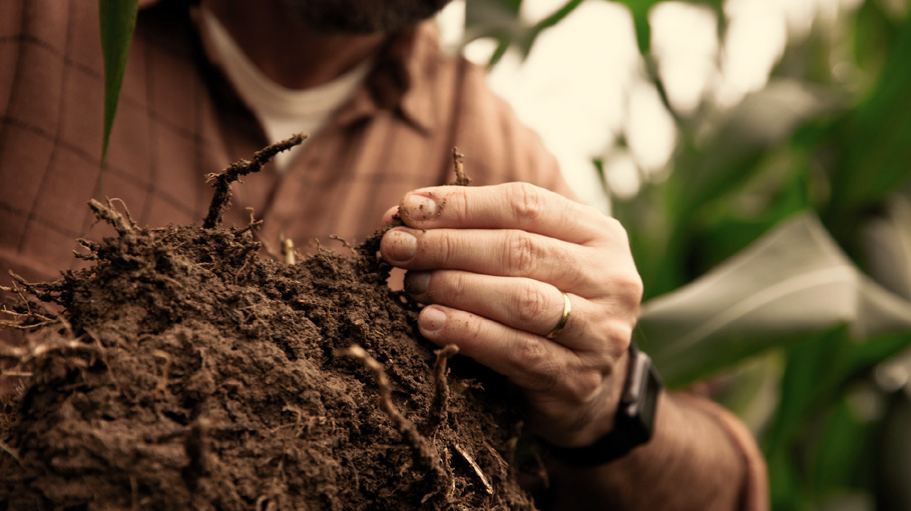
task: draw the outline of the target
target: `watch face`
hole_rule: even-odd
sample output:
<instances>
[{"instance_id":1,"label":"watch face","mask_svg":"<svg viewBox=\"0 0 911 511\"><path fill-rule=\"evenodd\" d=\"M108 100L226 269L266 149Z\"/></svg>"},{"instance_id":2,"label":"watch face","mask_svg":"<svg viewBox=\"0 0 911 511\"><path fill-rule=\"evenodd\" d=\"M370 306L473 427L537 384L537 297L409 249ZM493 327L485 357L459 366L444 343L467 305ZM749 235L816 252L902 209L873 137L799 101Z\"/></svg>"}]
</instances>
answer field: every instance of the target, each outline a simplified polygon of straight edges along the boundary
<instances>
[{"instance_id":1,"label":"watch face","mask_svg":"<svg viewBox=\"0 0 911 511\"><path fill-rule=\"evenodd\" d=\"M632 372L629 376L630 380L626 395L623 396L624 406L621 412L628 420L629 427L634 430L630 433L640 442L644 442L650 439L654 428L658 394L662 385L657 373L647 354L637 350L635 354L636 360L629 366Z\"/></svg>"},{"instance_id":2,"label":"watch face","mask_svg":"<svg viewBox=\"0 0 911 511\"><path fill-rule=\"evenodd\" d=\"M657 406L657 400L662 384L654 367L649 360L645 379L647 380L644 391L640 397L639 421L648 433L648 438L650 438L654 429Z\"/></svg>"}]
</instances>

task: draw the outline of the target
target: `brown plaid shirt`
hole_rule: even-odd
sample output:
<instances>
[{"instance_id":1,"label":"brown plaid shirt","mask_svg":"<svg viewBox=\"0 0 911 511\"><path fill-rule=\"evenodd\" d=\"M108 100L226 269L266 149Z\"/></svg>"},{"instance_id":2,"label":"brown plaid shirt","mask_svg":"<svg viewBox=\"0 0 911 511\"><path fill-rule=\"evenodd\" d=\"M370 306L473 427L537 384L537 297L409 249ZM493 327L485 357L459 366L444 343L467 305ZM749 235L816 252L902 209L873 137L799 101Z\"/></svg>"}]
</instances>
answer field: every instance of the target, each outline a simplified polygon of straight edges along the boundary
<instances>
[{"instance_id":1,"label":"brown plaid shirt","mask_svg":"<svg viewBox=\"0 0 911 511\"><path fill-rule=\"evenodd\" d=\"M201 223L213 193L203 177L253 153L267 143L264 132L204 50L185 1L161 1L140 11L103 176L99 176L103 117L103 77L96 1L87 0L2 0L0 14L0 282L9 284L9 268L32 281L54 279L60 270L77 267L75 238L109 236L113 230L97 227L86 201L103 195L122 199L140 226ZM453 178L450 151L456 145L466 154L465 168L478 185L515 181L527 181L569 195L554 158L544 148L536 135L516 120L506 103L486 89L483 71L461 59L441 56L433 27L426 24L392 37L363 86L306 145L285 175L269 168L238 185L224 225L247 225L250 206L264 222L262 239L275 248L283 235L300 245L335 234L350 240L361 240L379 226L382 213L411 189L450 182ZM742 483L742 509L767 509L764 462L748 431L731 415L704 399L692 397L693 404L716 417L742 451L749 475Z\"/></svg>"},{"instance_id":2,"label":"brown plaid shirt","mask_svg":"<svg viewBox=\"0 0 911 511\"><path fill-rule=\"evenodd\" d=\"M103 72L98 35L97 1L11 0L0 6L0 103L3 107L0 141L0 267L5 283L8 268L31 280L54 279L59 270L79 266L72 253L75 237L111 235L107 228L96 227L86 201L100 194L122 199L140 226L200 223L213 192L203 178L268 144L262 129L204 50L184 2L163 2L140 11L103 175L99 180L103 102ZM466 155L466 169L478 185L524 180L568 194L553 157L544 150L537 136L515 120L508 106L485 88L483 71L461 59L442 57L432 25L425 24L391 39L364 85L306 145L284 175L269 167L236 187L233 202L224 225L247 225L250 206L264 222L262 239L274 248L282 235L304 246L333 234L357 242L379 227L381 215L411 189L453 181L450 149L457 145Z\"/></svg>"}]
</instances>

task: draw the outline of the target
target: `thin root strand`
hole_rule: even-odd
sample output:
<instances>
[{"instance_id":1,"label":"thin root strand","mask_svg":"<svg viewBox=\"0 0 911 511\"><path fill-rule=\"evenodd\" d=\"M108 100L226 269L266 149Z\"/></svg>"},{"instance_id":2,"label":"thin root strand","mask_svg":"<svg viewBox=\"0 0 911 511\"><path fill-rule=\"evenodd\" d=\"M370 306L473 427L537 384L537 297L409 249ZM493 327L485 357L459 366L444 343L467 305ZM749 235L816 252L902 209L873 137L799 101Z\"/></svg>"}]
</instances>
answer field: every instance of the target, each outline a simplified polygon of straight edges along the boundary
<instances>
[{"instance_id":1,"label":"thin root strand","mask_svg":"<svg viewBox=\"0 0 911 511\"><path fill-rule=\"evenodd\" d=\"M244 208L249 212L250 216L250 220L248 225L236 232L238 235L242 234L248 231L252 232L258 230L261 226L264 220L256 220L254 215L255 211L253 207Z\"/></svg>"},{"instance_id":2,"label":"thin root strand","mask_svg":"<svg viewBox=\"0 0 911 511\"><path fill-rule=\"evenodd\" d=\"M432 407L432 416L434 419L434 426L445 425L448 418L448 402L450 395L450 390L447 381L447 361L459 352L458 346L454 344L449 344L438 350L434 351L436 358L434 366L435 394Z\"/></svg>"},{"instance_id":3,"label":"thin root strand","mask_svg":"<svg viewBox=\"0 0 911 511\"><path fill-rule=\"evenodd\" d=\"M109 223L121 236L133 230L136 227L128 213L125 215L118 212L113 205L113 199L108 199L107 207L95 199L90 199L89 204L90 208L94 211L96 216L99 220L103 220Z\"/></svg>"},{"instance_id":4,"label":"thin root strand","mask_svg":"<svg viewBox=\"0 0 911 511\"><path fill-rule=\"evenodd\" d=\"M493 494L493 489L480 467L468 453L459 445L454 443L453 446L458 453L467 461L484 486L487 493L491 495Z\"/></svg>"},{"instance_id":5,"label":"thin root strand","mask_svg":"<svg viewBox=\"0 0 911 511\"><path fill-rule=\"evenodd\" d=\"M83 343L77 340L66 340L62 339L57 341L50 341L39 344L30 349L24 347L12 346L0 343L0 358L4 358L16 360L24 364L54 351L71 350L81 350L95 353L99 351L96 346Z\"/></svg>"},{"instance_id":6,"label":"thin root strand","mask_svg":"<svg viewBox=\"0 0 911 511\"><path fill-rule=\"evenodd\" d=\"M10 455L20 466L24 468L23 462L18 453L15 449L0 440L0 449Z\"/></svg>"},{"instance_id":7,"label":"thin root strand","mask_svg":"<svg viewBox=\"0 0 911 511\"><path fill-rule=\"evenodd\" d=\"M386 414L406 441L413 447L416 457L420 463L433 472L436 480L441 483L449 479L433 449L429 441L419 432L414 424L401 414L392 401L391 396L391 385L382 365L365 351L361 346L355 344L340 353L344 355L359 360L369 372L377 384L379 393L379 403L381 408Z\"/></svg>"},{"instance_id":8,"label":"thin root strand","mask_svg":"<svg viewBox=\"0 0 911 511\"><path fill-rule=\"evenodd\" d=\"M333 240L338 241L343 245L343 247L350 249L354 249L353 245L345 239L339 236L334 234L329 234L329 238Z\"/></svg>"}]
</instances>

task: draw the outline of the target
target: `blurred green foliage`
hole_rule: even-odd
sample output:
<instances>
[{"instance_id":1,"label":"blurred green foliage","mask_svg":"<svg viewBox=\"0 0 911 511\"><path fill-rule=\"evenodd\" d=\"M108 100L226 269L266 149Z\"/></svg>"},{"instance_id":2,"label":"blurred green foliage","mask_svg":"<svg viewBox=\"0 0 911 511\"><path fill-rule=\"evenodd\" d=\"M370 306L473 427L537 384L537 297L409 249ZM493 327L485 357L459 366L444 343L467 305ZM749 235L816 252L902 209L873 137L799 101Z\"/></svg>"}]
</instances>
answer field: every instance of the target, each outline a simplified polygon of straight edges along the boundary
<instances>
[{"instance_id":1,"label":"blurred green foliage","mask_svg":"<svg viewBox=\"0 0 911 511\"><path fill-rule=\"evenodd\" d=\"M911 225L889 216L891 206L907 195L911 165L911 22L906 3L869 0L839 17L837 29L816 23L807 36L790 42L764 89L748 95L731 109L714 108L709 98L691 114L674 112L658 72L660 61L650 50L649 13L658 0L625 0L635 25L642 64L676 122L678 141L665 178L655 181L642 172L643 186L633 199L614 200L613 213L626 226L637 265L645 283L646 300L680 291L797 215L816 216L863 278L871 274L903 304L911 304L911 289L902 288L897 270L911 266L911 245L906 247L894 266L877 261L892 238L869 236L872 223L888 218L892 226L907 233ZM650 327L647 312L642 325L659 337L640 339L660 364L682 369L669 372L669 383L679 387L713 376L721 382L720 399L753 426L768 459L773 507L780 511L824 509L907 509L911 490L903 481L911 477L911 448L902 433L911 422L906 392L878 385L871 372L911 346L910 332L892 329L859 339L847 323L787 335L788 324L762 343L743 344L747 331L704 347L685 368L662 355L675 338ZM527 54L540 31L557 23L581 2L570 1L543 22L528 25L518 15L521 0L468 0L467 38L494 37L500 45L490 62L492 66L510 45ZM726 30L724 4L720 1L701 1L717 14L719 39Z\"/></svg>"}]
</instances>

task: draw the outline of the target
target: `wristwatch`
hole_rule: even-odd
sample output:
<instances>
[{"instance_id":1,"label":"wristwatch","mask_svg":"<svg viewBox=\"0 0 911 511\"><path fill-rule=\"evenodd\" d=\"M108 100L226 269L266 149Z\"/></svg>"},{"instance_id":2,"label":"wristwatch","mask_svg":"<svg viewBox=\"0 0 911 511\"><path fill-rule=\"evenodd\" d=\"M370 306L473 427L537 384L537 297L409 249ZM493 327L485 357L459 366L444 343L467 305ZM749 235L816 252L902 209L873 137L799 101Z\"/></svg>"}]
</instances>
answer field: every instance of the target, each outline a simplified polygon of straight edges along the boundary
<instances>
[{"instance_id":1,"label":"wristwatch","mask_svg":"<svg viewBox=\"0 0 911 511\"><path fill-rule=\"evenodd\" d=\"M549 452L554 458L571 465L590 467L608 463L623 457L636 447L646 443L651 439L655 424L657 400L662 384L659 376L649 356L638 349L635 343L631 341L628 353L628 368L620 401L616 414L613 429L589 446L577 447L564 447L549 445Z\"/></svg>"}]
</instances>

